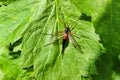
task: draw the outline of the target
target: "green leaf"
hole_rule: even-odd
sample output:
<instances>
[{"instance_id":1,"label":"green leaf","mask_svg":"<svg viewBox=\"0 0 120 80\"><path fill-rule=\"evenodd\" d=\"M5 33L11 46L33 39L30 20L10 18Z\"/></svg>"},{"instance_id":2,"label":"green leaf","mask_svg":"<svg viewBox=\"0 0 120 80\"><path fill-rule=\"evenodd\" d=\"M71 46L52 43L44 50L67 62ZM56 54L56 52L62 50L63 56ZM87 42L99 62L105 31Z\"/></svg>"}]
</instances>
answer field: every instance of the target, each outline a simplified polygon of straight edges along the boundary
<instances>
[{"instance_id":1,"label":"green leaf","mask_svg":"<svg viewBox=\"0 0 120 80\"><path fill-rule=\"evenodd\" d=\"M107 3L108 3L107 0L94 0L93 2L90 0L84 0L86 1L80 0L19 0L21 1L16 1L12 3L7 6L2 6L0 9L1 13L0 14L0 26L0 48L4 46L5 47L11 43L13 44L17 40L22 37L22 39L23 37L21 51L22 49L22 54L20 57L20 61L15 64L21 68L22 69L18 69L22 72L18 72L17 79L15 76L15 79L20 80L28 80L32 79L43 80L92 80L92 76L94 75L98 75L98 72L96 64L95 64L98 59L99 61L104 50L103 46L102 45L99 41L100 41L99 35L95 33L95 29L93 23L94 23L99 20L97 19L100 17L99 14L102 14ZM62 57L61 53L62 41L62 37L59 39L57 39L59 35L59 31L62 31L64 34L64 29L62 13L64 15L67 26L72 25L76 26L75 27L71 32L71 33L81 48L80 49L76 48L69 41L69 44L65 50L63 57ZM92 22L87 20L81 20L79 18L83 13L93 18ZM103 5L102 9L97 13L96 14L98 8L101 8ZM98 6L98 2L101 2ZM94 18L92 16L95 14ZM96 4L97 6L96 8L95 9ZM79 20L75 20L78 18ZM7 68L5 69L9 69L11 68ZM22 61L22 66L21 64Z\"/></svg>"},{"instance_id":2,"label":"green leaf","mask_svg":"<svg viewBox=\"0 0 120 80\"><path fill-rule=\"evenodd\" d=\"M1 48L3 49L0 49L0 72L3 74L0 74L0 76L1 80L16 80L19 75L20 75L21 71L20 66L19 67L20 63L21 63L19 58L14 60L7 54L8 52L9 51L5 48Z\"/></svg>"},{"instance_id":3,"label":"green leaf","mask_svg":"<svg viewBox=\"0 0 120 80\"><path fill-rule=\"evenodd\" d=\"M104 13L103 13L99 16L98 20L96 20L94 24L96 28L96 32L101 35L100 36L101 40L104 46L105 48L106 46L106 55L101 56L101 61L100 61L97 63L98 67L98 73L102 75L95 76L95 79L100 80L119 80L120 74L120 69L118 67L120 63L120 57L119 59L120 50L119 52L120 48L120 36L119 38L120 32L119 27L120 17L119 12L120 14L119 8L120 10L120 5L119 7L120 1L118 0L112 0L114 1L108 0L108 2L105 9L104 8ZM98 12L97 14L99 14ZM95 15L94 17L96 17Z\"/></svg>"},{"instance_id":4,"label":"green leaf","mask_svg":"<svg viewBox=\"0 0 120 80\"><path fill-rule=\"evenodd\" d=\"M23 68L25 68L33 65L34 66L35 78L41 80L62 80L60 79L67 80L72 80L87 79L91 79L91 75L95 75L97 74L96 67L94 63L99 57L101 54L103 48L101 44L99 42L99 37L95 32L95 30L92 23L85 21L81 21L83 20L76 21L76 17L77 18L82 14L82 10L79 10L79 7L75 5L81 4L80 3L79 0L77 4L76 1L74 5L74 3L71 3L75 1L62 1L54 0L56 1L52 1L44 3L45 6L44 6L42 11L41 9L41 13L38 18L31 23L27 29L24 35L23 44L23 53L22 57L23 63ZM62 46L61 39L59 40L53 41L55 40L57 36L52 37L52 35L46 35L49 34L54 34L60 31L63 31L64 29L63 21L61 11L59 8L61 8L65 17L65 20L67 24L72 24L76 23L76 27L75 28L71 33L76 34L78 38L75 37L76 41L81 45L81 50L85 53L80 53L70 42L67 48L65 50L63 58L62 59L61 52L61 48ZM45 47L43 46L45 45L54 42L54 43ZM86 14L90 14L88 13L86 12ZM73 12L74 10L74 13L70 13Z\"/></svg>"},{"instance_id":5,"label":"green leaf","mask_svg":"<svg viewBox=\"0 0 120 80\"><path fill-rule=\"evenodd\" d=\"M0 45L1 43L0 47L2 47L10 43L11 42L13 42L20 38L24 31L26 30L27 26L29 23L30 22L34 19L35 13L37 16L36 11L36 9L38 9L39 2L33 1L26 1L22 0L24 1L16 1L13 3L5 7L4 6L0 8L1 13L0 14L0 31L1 29L0 34L1 34L0 37Z\"/></svg>"}]
</instances>

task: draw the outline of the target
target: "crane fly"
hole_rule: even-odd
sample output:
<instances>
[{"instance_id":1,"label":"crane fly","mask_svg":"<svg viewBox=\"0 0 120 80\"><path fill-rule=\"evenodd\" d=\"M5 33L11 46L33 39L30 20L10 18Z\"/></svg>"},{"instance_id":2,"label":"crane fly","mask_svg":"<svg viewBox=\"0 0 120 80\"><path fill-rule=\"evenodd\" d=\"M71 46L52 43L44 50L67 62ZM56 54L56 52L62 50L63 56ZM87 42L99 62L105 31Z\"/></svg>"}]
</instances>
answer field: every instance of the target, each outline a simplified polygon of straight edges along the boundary
<instances>
[{"instance_id":1,"label":"crane fly","mask_svg":"<svg viewBox=\"0 0 120 80\"><path fill-rule=\"evenodd\" d=\"M64 52L69 43L69 39L70 41L75 48L76 49L81 53L83 53L81 47L74 38L72 34L71 35L71 31L76 27L73 27L70 31L70 27L72 27L72 25L68 26L66 26L66 24L64 20L64 16L62 15L63 22L64 26L64 34L62 36L63 38L62 41L62 48L61 53L63 57L64 53ZM46 45L45 46L49 45L55 42L55 39L53 42ZM62 37L59 37L60 36L62 35L60 35L58 37L56 40L60 39ZM50 34L53 36L55 35ZM61 31L60 30L60 32L61 32ZM62 32L63 32L63 31L62 30ZM58 32L58 34L59 34L59 33Z\"/></svg>"},{"instance_id":2,"label":"crane fly","mask_svg":"<svg viewBox=\"0 0 120 80\"><path fill-rule=\"evenodd\" d=\"M64 28L65 28L63 37L62 42L62 51L61 51L63 55L65 50L65 49L68 45L69 43L69 39L70 41L75 48L79 51L81 52L79 53L84 53L81 51L81 47L80 46L74 38L71 32L72 29L73 31L74 26L70 31L70 27L72 27L72 25L67 27L66 26L65 22L64 24Z\"/></svg>"},{"instance_id":3,"label":"crane fly","mask_svg":"<svg viewBox=\"0 0 120 80\"><path fill-rule=\"evenodd\" d=\"M69 43L69 40L75 48L76 49L81 53L83 53L81 49L81 46L77 43L77 41L74 39L73 35L71 34L71 30L70 29L71 26L69 27L69 26L68 27L64 26L65 29L64 29L64 34L62 36L64 38L62 39L62 50L61 50L62 56L64 54L64 52ZM52 43L50 43L43 46L47 46L47 45L53 44L56 40L60 39L61 37L59 37L59 36L61 36L60 34L57 39L54 40ZM52 35L53 37L54 35ZM73 29L72 29L73 30Z\"/></svg>"}]
</instances>

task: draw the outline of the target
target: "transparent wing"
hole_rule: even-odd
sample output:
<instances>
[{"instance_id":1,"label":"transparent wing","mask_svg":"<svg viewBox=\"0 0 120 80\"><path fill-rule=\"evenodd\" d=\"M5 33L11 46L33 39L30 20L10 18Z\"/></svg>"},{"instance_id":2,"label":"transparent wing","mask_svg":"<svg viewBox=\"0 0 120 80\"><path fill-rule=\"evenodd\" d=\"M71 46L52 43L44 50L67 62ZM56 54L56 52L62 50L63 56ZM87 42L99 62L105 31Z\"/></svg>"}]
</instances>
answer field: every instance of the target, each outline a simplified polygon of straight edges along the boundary
<instances>
[{"instance_id":1,"label":"transparent wing","mask_svg":"<svg viewBox=\"0 0 120 80\"><path fill-rule=\"evenodd\" d=\"M59 37L64 35L63 29L62 31L59 31L53 34L52 37Z\"/></svg>"},{"instance_id":2,"label":"transparent wing","mask_svg":"<svg viewBox=\"0 0 120 80\"><path fill-rule=\"evenodd\" d=\"M68 33L69 39L70 41L77 50L81 53L83 53L82 49L81 48L81 47L74 38L71 33Z\"/></svg>"},{"instance_id":3,"label":"transparent wing","mask_svg":"<svg viewBox=\"0 0 120 80\"><path fill-rule=\"evenodd\" d=\"M44 45L43 47L50 46L48 45L55 44L53 43L63 37L63 35L61 35L56 37L54 36L50 37L52 38L52 41L49 43Z\"/></svg>"}]
</instances>

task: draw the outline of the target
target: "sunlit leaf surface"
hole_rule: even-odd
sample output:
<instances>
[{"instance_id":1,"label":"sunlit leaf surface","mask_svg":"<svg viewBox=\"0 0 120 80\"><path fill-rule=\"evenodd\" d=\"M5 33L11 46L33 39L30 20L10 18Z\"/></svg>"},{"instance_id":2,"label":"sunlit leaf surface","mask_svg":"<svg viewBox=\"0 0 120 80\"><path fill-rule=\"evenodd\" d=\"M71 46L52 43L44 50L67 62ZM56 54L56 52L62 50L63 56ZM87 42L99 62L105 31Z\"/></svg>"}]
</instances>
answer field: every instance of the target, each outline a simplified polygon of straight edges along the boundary
<instances>
[{"instance_id":1,"label":"sunlit leaf surface","mask_svg":"<svg viewBox=\"0 0 120 80\"><path fill-rule=\"evenodd\" d=\"M110 0L80 0L20 0L12 1L8 0L8 1L0 1L0 60L0 68L1 72L0 74L3 80L117 80L119 77L119 68L114 66L118 64L120 60L115 58L119 56L119 22L119 14L118 10L119 6L117 6L119 1L111 3ZM66 27L72 25L72 29L70 26L72 36L76 41L80 48L73 45L74 42L70 40L68 45L65 49L63 57L61 53L62 47L62 42L64 30L64 22L66 23ZM111 6L115 6L112 9ZM114 56L113 53L117 53ZM116 27L111 27L114 25ZM106 52L104 51L106 47ZM111 70L114 69L114 71ZM64 20L63 18L64 15Z\"/></svg>"}]
</instances>

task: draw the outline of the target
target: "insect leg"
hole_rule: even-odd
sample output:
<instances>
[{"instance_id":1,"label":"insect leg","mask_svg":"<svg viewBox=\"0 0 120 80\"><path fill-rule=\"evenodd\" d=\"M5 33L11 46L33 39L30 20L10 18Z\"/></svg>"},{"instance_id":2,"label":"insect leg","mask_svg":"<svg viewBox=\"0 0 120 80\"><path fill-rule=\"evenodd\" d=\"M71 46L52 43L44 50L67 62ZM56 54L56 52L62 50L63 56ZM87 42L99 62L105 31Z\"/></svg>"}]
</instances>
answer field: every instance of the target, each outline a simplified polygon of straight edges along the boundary
<instances>
[{"instance_id":1,"label":"insect leg","mask_svg":"<svg viewBox=\"0 0 120 80\"><path fill-rule=\"evenodd\" d=\"M63 12L61 9L60 7L60 9L62 16L62 17L64 28L66 28L66 25Z\"/></svg>"},{"instance_id":2,"label":"insect leg","mask_svg":"<svg viewBox=\"0 0 120 80\"><path fill-rule=\"evenodd\" d=\"M72 19L75 23L75 25L73 26L71 26L71 31L75 28L77 23L81 16L80 16L74 20Z\"/></svg>"}]
</instances>

